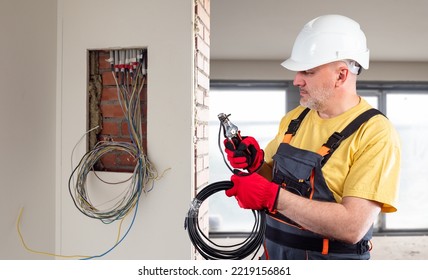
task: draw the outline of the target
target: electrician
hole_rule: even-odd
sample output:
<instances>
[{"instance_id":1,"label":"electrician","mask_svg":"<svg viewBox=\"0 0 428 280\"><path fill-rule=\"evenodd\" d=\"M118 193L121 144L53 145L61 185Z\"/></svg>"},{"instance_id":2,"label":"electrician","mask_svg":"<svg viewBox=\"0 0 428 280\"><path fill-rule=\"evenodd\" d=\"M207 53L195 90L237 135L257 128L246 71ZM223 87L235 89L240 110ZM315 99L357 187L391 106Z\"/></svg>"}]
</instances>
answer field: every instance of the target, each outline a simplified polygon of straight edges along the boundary
<instances>
[{"instance_id":1,"label":"electrician","mask_svg":"<svg viewBox=\"0 0 428 280\"><path fill-rule=\"evenodd\" d=\"M262 151L254 137L244 137L240 145L233 145L227 138L224 143L229 162L235 168L245 168L249 172L232 175L233 188L226 190L226 196L234 196L242 208L257 210L265 209L269 212L262 259L369 259L373 225L380 212L395 212L397 197L401 156L399 138L397 132L388 119L379 112L364 119L362 123L350 125L344 133L344 128L364 112L372 109L368 102L357 93L356 86L357 77L363 68L369 69L369 50L366 44L366 38L358 23L347 17L339 15L324 15L312 20L305 25L296 38L290 57L281 64L284 68L296 72L293 84L300 89L300 105L282 117L277 134Z\"/></svg>"}]
</instances>

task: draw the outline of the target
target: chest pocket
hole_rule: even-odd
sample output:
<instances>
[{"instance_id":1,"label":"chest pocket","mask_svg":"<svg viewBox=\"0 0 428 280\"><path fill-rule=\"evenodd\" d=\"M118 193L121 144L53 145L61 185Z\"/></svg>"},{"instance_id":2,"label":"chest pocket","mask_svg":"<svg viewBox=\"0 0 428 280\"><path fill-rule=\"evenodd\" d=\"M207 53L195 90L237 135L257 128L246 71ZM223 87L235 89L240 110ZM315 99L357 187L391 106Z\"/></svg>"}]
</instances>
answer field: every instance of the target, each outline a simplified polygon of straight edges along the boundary
<instances>
[{"instance_id":1,"label":"chest pocket","mask_svg":"<svg viewBox=\"0 0 428 280\"><path fill-rule=\"evenodd\" d=\"M299 149L285 143L281 143L276 153L273 157L274 162L273 173L273 179L272 181L285 187L288 191L307 198L312 198L314 191L314 174L317 166L320 166L323 158L321 155L312 152Z\"/></svg>"}]
</instances>

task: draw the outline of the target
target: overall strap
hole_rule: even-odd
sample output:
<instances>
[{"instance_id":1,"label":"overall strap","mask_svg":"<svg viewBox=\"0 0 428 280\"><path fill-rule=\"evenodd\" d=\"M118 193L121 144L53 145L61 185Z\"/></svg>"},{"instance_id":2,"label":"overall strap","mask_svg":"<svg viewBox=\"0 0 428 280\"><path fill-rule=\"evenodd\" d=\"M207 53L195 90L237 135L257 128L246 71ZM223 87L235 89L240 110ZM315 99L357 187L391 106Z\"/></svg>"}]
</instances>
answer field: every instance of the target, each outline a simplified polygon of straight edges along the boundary
<instances>
[{"instance_id":1,"label":"overall strap","mask_svg":"<svg viewBox=\"0 0 428 280\"><path fill-rule=\"evenodd\" d=\"M292 120L289 125L287 130L285 134L284 133L283 143L290 143L292 137L294 136L298 129L301 123L307 114L310 110L309 108L305 108L297 118Z\"/></svg>"},{"instance_id":2,"label":"overall strap","mask_svg":"<svg viewBox=\"0 0 428 280\"><path fill-rule=\"evenodd\" d=\"M378 110L373 108L366 111L361 114L350 123L340 132L334 132L318 151L318 153L324 157L322 164L323 165L325 164L332 154L338 147L342 141L354 133L361 125L367 121L372 117L379 114L383 114Z\"/></svg>"}]
</instances>

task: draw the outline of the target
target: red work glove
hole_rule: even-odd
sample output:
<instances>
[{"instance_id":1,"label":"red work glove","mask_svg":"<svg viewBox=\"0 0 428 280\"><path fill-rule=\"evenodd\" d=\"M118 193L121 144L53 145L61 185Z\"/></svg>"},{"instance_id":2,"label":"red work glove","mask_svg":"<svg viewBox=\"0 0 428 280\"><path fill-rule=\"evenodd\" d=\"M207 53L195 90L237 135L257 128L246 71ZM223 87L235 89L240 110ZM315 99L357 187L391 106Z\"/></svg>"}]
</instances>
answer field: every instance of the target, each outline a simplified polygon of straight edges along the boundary
<instances>
[{"instance_id":1,"label":"red work glove","mask_svg":"<svg viewBox=\"0 0 428 280\"><path fill-rule=\"evenodd\" d=\"M233 168L244 169L248 170L249 173L252 173L256 171L260 168L264 161L264 152L259 146L258 142L252 137L243 137L241 142L237 145L228 139L224 140L225 151L227 155L227 158Z\"/></svg>"},{"instance_id":2,"label":"red work glove","mask_svg":"<svg viewBox=\"0 0 428 280\"><path fill-rule=\"evenodd\" d=\"M269 181L257 173L254 173L249 175L232 175L231 180L233 184L233 187L225 191L225 192L228 197L234 196L238 202L240 208L257 210L266 209L272 212L275 210L276 202L278 195L280 189L278 185Z\"/></svg>"}]
</instances>

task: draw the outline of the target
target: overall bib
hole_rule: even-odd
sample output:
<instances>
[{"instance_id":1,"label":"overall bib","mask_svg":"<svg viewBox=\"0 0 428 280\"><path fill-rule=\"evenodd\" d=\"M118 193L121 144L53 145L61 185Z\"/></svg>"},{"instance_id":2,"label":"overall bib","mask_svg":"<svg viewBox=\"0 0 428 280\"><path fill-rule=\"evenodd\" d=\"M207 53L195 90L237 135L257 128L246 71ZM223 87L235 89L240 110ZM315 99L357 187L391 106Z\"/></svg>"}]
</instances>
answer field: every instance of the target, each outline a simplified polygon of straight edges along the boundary
<instances>
[{"instance_id":1,"label":"overall bib","mask_svg":"<svg viewBox=\"0 0 428 280\"><path fill-rule=\"evenodd\" d=\"M322 167L343 139L351 135L363 123L376 114L381 114L377 109L371 109L363 113L354 120L341 133L335 132L321 148L317 153L293 147L289 144L303 119L310 110L306 108L297 119L292 120L282 142L274 156L273 177L272 181L278 184L284 189L300 196L319 201L336 202L332 193L327 185L322 172ZM305 229L293 221L278 213L270 213L267 217L265 240L265 250L262 259L370 259L370 246L369 241L372 236L373 226L357 244L350 244L335 240L329 239Z\"/></svg>"}]
</instances>

